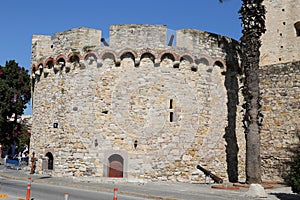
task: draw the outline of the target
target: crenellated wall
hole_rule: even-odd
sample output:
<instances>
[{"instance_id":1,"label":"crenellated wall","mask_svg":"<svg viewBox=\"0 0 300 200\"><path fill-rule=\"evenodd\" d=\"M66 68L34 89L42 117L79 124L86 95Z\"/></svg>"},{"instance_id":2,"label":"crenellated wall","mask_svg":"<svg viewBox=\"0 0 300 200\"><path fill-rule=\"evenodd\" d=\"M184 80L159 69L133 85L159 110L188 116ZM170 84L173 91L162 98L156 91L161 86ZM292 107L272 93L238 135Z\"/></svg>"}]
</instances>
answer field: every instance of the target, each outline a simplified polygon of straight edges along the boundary
<instances>
[{"instance_id":1,"label":"crenellated wall","mask_svg":"<svg viewBox=\"0 0 300 200\"><path fill-rule=\"evenodd\" d=\"M238 95L239 63L237 54L238 43L226 37L195 30L178 30L176 36L176 46L167 46L165 26L145 25L112 25L110 31L109 45L100 46L101 31L81 28L55 34L52 40L45 36L33 36L32 68L33 88L33 121L31 143L31 151L35 151L38 158L37 172L52 172L55 176L100 177L95 181L102 181L112 176L113 170L121 166L123 179L129 180L200 182L204 181L203 174L195 168L199 164L227 180L226 143L224 136L227 130L237 139L240 149L238 153L240 177L244 177L245 140L241 121L242 117L241 110L237 105L243 99ZM53 155L53 170L48 171L47 163L50 159ZM232 118L240 122L235 123Z\"/></svg>"}]
</instances>

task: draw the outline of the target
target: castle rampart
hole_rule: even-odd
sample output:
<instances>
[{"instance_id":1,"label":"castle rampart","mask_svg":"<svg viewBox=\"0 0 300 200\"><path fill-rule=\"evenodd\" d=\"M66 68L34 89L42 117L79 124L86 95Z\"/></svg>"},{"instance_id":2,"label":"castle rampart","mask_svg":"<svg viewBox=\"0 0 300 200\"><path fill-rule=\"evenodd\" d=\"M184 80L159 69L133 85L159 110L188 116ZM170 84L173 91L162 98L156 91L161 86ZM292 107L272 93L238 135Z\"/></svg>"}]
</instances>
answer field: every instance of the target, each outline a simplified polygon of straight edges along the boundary
<instances>
[{"instance_id":1,"label":"castle rampart","mask_svg":"<svg viewBox=\"0 0 300 200\"><path fill-rule=\"evenodd\" d=\"M228 49L232 48L232 53L238 46L237 42L222 36L195 30L178 30L176 36L176 45L170 46L166 36L166 27L149 25L113 25L110 30L109 44L100 46L101 31L79 28L57 34L49 42L49 37L33 36L32 73L33 81L33 123L31 143L31 149L36 152L39 159L37 171L50 171L57 175L82 177L86 176L106 178L120 176L129 180L134 179L194 182L204 181L200 173L195 167L200 163L227 180L226 165L226 142L224 138L225 129L243 133L242 124L227 124L229 107L236 107L236 103L229 103L227 94L238 90L237 85L227 83L238 80L238 61L227 63L227 59L237 57L229 53ZM244 170L244 134L237 134L240 150L239 152L241 177ZM241 111L237 113L231 113L231 117L242 120ZM226 43L231 44L225 48Z\"/></svg>"}]
</instances>

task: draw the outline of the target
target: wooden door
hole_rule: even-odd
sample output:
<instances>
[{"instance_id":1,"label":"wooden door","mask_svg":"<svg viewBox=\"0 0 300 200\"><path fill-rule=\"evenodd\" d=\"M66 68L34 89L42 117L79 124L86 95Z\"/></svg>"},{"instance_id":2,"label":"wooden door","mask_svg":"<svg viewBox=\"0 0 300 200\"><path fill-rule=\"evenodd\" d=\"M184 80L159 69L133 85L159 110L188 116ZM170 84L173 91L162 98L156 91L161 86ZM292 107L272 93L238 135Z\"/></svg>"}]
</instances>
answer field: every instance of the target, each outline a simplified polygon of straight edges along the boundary
<instances>
[{"instance_id":1,"label":"wooden door","mask_svg":"<svg viewBox=\"0 0 300 200\"><path fill-rule=\"evenodd\" d=\"M123 164L120 162L115 160L115 161L110 162L109 173L109 177L118 178L122 178L123 176Z\"/></svg>"}]
</instances>

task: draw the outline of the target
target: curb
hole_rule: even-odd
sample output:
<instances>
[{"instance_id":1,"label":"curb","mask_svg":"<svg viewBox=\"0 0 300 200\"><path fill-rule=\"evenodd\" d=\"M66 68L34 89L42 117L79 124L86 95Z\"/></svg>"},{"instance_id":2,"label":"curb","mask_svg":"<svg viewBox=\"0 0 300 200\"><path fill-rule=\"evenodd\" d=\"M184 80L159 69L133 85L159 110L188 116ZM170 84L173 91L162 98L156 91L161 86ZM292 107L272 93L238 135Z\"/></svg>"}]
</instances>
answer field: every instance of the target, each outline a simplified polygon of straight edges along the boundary
<instances>
[{"instance_id":1,"label":"curb","mask_svg":"<svg viewBox=\"0 0 300 200\"><path fill-rule=\"evenodd\" d=\"M32 180L32 182L39 183L44 183L52 185L63 185L68 187L77 188L82 188L95 191L99 191L111 193L111 189L101 187L97 187L82 185L81 186L79 181L78 184L74 183L67 183L59 184L55 181L47 180L47 181L42 178L37 177L35 176L31 176ZM126 191L119 191L118 194L128 195L131 196L145 198L149 199L168 200L180 200L180 199L169 197L165 197L147 194L143 194L134 192ZM10 176L6 174L4 174L0 172L0 177L2 177L6 179L11 179L16 180L27 181L28 178L22 177ZM19 199L22 200L24 199Z\"/></svg>"}]
</instances>

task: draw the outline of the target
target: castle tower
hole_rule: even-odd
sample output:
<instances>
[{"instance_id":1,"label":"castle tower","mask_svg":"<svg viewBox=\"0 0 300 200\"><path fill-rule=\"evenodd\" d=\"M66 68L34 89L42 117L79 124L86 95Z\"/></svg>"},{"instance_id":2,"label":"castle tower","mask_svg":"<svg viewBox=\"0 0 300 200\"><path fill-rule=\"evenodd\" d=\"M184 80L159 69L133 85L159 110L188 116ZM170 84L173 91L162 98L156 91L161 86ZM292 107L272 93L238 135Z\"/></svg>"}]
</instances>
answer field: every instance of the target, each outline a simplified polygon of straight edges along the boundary
<instances>
[{"instance_id":1,"label":"castle tower","mask_svg":"<svg viewBox=\"0 0 300 200\"><path fill-rule=\"evenodd\" d=\"M31 152L35 151L37 159L37 172L48 173L58 176L89 177L97 177L94 181L104 181L111 178L126 181L141 179L156 181L200 182L204 180L196 166L201 165L223 178L227 180L226 151L227 146L224 137L225 132L243 132L241 123L235 124L234 119L241 121L241 111L237 108L238 96L231 91L238 91L238 58L236 51L240 43L226 37L193 29L178 30L175 35L177 44L167 41L167 27L163 25L147 25L129 24L127 25L111 25L110 30L109 44L101 36L102 30L78 28L47 36L34 35L32 42L33 118L32 133L30 143ZM244 134L237 134L240 151L240 171L244 170ZM100 45L101 40L105 46Z\"/></svg>"},{"instance_id":2,"label":"castle tower","mask_svg":"<svg viewBox=\"0 0 300 200\"><path fill-rule=\"evenodd\" d=\"M299 80L300 56L299 52L300 48L300 8L299 1L289 0L265 0L264 3L266 7L266 32L262 37L262 45L260 50L261 54L259 76L260 74L260 89L262 96L262 113L264 116L263 125L261 131L261 147L262 169L262 180L284 181L288 174L291 161L295 155L295 153L299 148L299 139L300 125L299 121L300 112L299 105L300 91Z\"/></svg>"},{"instance_id":3,"label":"castle tower","mask_svg":"<svg viewBox=\"0 0 300 200\"><path fill-rule=\"evenodd\" d=\"M300 56L299 52L300 48L300 6L299 1L291 0L265 0L264 3L266 7L266 33L263 35L262 40L261 54L260 65L262 66L271 64L291 62L298 60L300 60Z\"/></svg>"}]
</instances>

